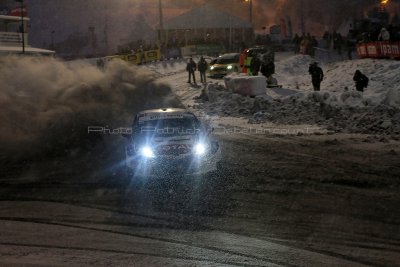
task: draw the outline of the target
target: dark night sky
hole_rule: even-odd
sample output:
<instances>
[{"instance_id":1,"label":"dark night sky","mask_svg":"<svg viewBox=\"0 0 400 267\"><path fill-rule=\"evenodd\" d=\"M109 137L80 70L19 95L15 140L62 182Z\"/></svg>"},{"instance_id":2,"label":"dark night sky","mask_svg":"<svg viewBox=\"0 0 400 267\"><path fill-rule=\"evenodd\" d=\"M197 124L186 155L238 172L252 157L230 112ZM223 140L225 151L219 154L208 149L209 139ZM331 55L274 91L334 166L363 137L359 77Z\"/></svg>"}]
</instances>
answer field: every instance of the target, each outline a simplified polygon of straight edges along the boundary
<instances>
[{"instance_id":1,"label":"dark night sky","mask_svg":"<svg viewBox=\"0 0 400 267\"><path fill-rule=\"evenodd\" d=\"M38 46L49 44L51 37L51 32L55 31L54 37L56 41L64 40L71 34L76 32L87 33L89 26L94 26L98 35L104 35L106 16L108 21L108 38L111 46L113 47L127 39L139 38L144 35L148 38L154 37L148 34L148 27L154 27L158 25L158 0L26 0L31 21L31 40L33 45ZM290 16L293 22L294 33L299 31L299 20L301 12L305 13L307 31L317 35L326 30L334 30L349 17L361 16L362 12L368 9L379 1L375 0L253 0L254 6L253 12L254 16L254 25L257 31L264 26L269 26L279 22L281 18ZM165 19L175 16L205 2L221 8L245 19L249 18L248 4L241 0L162 0ZM398 8L399 0L391 0L391 9ZM0 0L1 5L14 4L13 0Z\"/></svg>"}]
</instances>

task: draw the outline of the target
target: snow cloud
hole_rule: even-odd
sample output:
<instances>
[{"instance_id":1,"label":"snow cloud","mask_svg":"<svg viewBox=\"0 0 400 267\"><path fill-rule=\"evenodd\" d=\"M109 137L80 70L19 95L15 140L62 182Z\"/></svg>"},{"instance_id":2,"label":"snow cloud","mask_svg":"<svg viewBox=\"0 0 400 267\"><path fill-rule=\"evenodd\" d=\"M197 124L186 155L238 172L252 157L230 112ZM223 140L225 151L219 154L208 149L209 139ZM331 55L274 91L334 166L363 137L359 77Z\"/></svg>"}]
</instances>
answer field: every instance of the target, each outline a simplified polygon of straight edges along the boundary
<instances>
[{"instance_id":1,"label":"snow cloud","mask_svg":"<svg viewBox=\"0 0 400 267\"><path fill-rule=\"evenodd\" d=\"M86 146L96 141L93 136L88 135L87 130L89 125L102 125L112 127L129 127L134 114L138 111L149 108L177 106L181 105L172 93L170 88L166 85L156 83L154 74L119 61L111 62L102 70L82 61L76 61L67 63L54 59L8 57L0 59L0 79L2 83L0 93L0 145L2 149L0 157L29 158L46 155L62 154L73 148Z\"/></svg>"}]
</instances>

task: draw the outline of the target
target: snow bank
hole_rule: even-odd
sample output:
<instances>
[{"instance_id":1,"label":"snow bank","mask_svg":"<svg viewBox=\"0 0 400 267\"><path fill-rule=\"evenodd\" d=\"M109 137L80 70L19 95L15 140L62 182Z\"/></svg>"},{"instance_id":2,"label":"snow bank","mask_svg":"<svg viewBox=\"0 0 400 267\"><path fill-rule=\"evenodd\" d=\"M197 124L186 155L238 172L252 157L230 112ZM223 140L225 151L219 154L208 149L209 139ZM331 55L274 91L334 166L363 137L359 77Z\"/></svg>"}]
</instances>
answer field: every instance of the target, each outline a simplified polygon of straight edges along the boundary
<instances>
[{"instance_id":1,"label":"snow bank","mask_svg":"<svg viewBox=\"0 0 400 267\"><path fill-rule=\"evenodd\" d=\"M225 86L228 91L239 94L245 96L253 96L264 95L266 92L265 87L266 89L266 80L264 76L252 76L232 74L224 77Z\"/></svg>"},{"instance_id":2,"label":"snow bank","mask_svg":"<svg viewBox=\"0 0 400 267\"><path fill-rule=\"evenodd\" d=\"M142 68L150 70L154 72L160 76L166 76L173 75L177 73L184 72L186 71L186 67L187 61L186 59L173 59L171 60L166 60L159 62L154 62L143 65Z\"/></svg>"},{"instance_id":3,"label":"snow bank","mask_svg":"<svg viewBox=\"0 0 400 267\"><path fill-rule=\"evenodd\" d=\"M361 93L353 91L345 92L338 95L334 93L326 92L305 92L295 94L281 98L274 98L268 94L254 98L246 97L228 92L224 86L212 83L207 86L206 93L209 98L197 98L198 105L193 108L205 110L207 114L211 115L240 117L247 118L250 123L256 123L271 122L279 124L302 125L317 125L322 126L331 131L340 132L375 134L400 134L400 108L380 104L376 105L366 102Z\"/></svg>"},{"instance_id":4,"label":"snow bank","mask_svg":"<svg viewBox=\"0 0 400 267\"><path fill-rule=\"evenodd\" d=\"M134 113L142 109L169 106L180 106L180 102L175 97L168 86L155 83L155 74L127 64L121 61L113 61L102 70L82 61L78 61L66 63L55 59L26 58L14 57L2 57L0 67L0 78L2 82L0 93L0 145L1 149L0 159L13 157L17 159L25 157L30 158L47 154L61 154L73 148L83 149L96 141L96 136L88 134L88 126L101 126L113 128L129 126Z\"/></svg>"}]
</instances>

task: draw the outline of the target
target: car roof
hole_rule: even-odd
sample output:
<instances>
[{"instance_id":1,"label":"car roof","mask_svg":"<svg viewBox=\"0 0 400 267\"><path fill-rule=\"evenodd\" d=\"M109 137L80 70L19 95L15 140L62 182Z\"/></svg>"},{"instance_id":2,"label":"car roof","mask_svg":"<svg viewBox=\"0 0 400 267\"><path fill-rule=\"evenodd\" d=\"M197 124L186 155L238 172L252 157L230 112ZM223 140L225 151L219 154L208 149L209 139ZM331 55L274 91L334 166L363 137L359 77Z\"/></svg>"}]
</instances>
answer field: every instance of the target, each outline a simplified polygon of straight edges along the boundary
<instances>
[{"instance_id":1,"label":"car roof","mask_svg":"<svg viewBox=\"0 0 400 267\"><path fill-rule=\"evenodd\" d=\"M235 58L233 57L238 56L241 54L237 53L226 53L228 54L224 54L216 58L216 59L221 58Z\"/></svg>"},{"instance_id":2,"label":"car roof","mask_svg":"<svg viewBox=\"0 0 400 267\"><path fill-rule=\"evenodd\" d=\"M247 52L256 51L268 51L268 48L266 47L261 46L259 47L255 47L249 48L248 47Z\"/></svg>"},{"instance_id":3,"label":"car roof","mask_svg":"<svg viewBox=\"0 0 400 267\"><path fill-rule=\"evenodd\" d=\"M145 110L138 113L138 123L141 124L147 121L154 121L162 119L185 119L183 118L192 119L197 119L195 115L189 111L185 109L177 108L163 108L161 109L157 109Z\"/></svg>"},{"instance_id":4,"label":"car roof","mask_svg":"<svg viewBox=\"0 0 400 267\"><path fill-rule=\"evenodd\" d=\"M196 116L188 110L180 108L162 108L160 109L156 109L144 110L138 113L138 116L143 119L152 117L153 119L158 118L175 118L192 117L196 118Z\"/></svg>"},{"instance_id":5,"label":"car roof","mask_svg":"<svg viewBox=\"0 0 400 267\"><path fill-rule=\"evenodd\" d=\"M140 115L145 114L162 114L169 113L167 114L180 113L184 114L187 113L191 113L185 109L181 108L161 108L159 109L152 109L140 111L138 114Z\"/></svg>"}]
</instances>

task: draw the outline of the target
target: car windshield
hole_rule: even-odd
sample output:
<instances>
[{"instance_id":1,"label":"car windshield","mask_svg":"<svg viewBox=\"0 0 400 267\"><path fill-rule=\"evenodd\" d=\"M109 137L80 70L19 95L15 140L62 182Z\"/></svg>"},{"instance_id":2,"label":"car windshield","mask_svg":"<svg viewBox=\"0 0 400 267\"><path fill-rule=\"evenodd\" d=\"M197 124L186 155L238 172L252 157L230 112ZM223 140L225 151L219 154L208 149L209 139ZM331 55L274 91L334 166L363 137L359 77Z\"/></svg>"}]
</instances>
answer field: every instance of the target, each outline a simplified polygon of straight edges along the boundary
<instances>
[{"instance_id":1,"label":"car windshield","mask_svg":"<svg viewBox=\"0 0 400 267\"><path fill-rule=\"evenodd\" d=\"M216 60L211 63L213 64L231 64L238 63L239 61L239 57L237 56L231 56L229 57L222 57L215 59Z\"/></svg>"},{"instance_id":2,"label":"car windshield","mask_svg":"<svg viewBox=\"0 0 400 267\"><path fill-rule=\"evenodd\" d=\"M400 0L0 0L0 266L290 266L366 266L389 267L400 265Z\"/></svg>"},{"instance_id":3,"label":"car windshield","mask_svg":"<svg viewBox=\"0 0 400 267\"><path fill-rule=\"evenodd\" d=\"M159 129L171 128L188 129L193 129L191 130L198 128L200 125L198 121L196 119L192 118L175 118L171 119L166 119L152 120L144 121L143 123L139 123L139 127L153 127Z\"/></svg>"}]
</instances>

